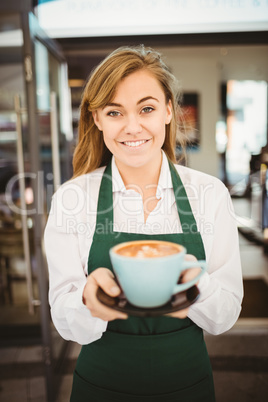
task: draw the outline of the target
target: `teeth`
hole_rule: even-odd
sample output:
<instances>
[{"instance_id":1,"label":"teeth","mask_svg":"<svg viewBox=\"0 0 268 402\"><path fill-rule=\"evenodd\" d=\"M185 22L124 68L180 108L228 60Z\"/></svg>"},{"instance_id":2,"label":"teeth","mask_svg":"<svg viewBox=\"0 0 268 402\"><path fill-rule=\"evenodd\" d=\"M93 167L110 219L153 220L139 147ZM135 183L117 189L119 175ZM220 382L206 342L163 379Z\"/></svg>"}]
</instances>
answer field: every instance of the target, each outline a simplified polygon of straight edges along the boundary
<instances>
[{"instance_id":1,"label":"teeth","mask_svg":"<svg viewBox=\"0 0 268 402\"><path fill-rule=\"evenodd\" d=\"M122 142L126 145L132 147L136 147L140 145L145 143L148 140L141 140L139 141L128 141Z\"/></svg>"}]
</instances>

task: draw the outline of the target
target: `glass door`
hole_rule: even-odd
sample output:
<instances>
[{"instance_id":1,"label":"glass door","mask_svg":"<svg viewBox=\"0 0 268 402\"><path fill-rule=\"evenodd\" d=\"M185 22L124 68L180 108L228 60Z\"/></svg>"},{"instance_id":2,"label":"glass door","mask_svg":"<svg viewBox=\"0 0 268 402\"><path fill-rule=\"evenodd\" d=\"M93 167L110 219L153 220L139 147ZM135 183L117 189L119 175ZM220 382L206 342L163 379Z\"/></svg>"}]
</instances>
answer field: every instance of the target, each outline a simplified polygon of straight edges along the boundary
<instances>
[{"instance_id":1,"label":"glass door","mask_svg":"<svg viewBox=\"0 0 268 402\"><path fill-rule=\"evenodd\" d=\"M37 112L38 118L41 165L46 193L47 210L50 208L51 191L54 192L61 183L69 178L71 174L70 153L70 145L73 137L72 134L70 104L70 96L68 88L67 73L67 69L66 64L57 59L47 46L39 40L37 38L34 43L36 78L36 94Z\"/></svg>"},{"instance_id":2,"label":"glass door","mask_svg":"<svg viewBox=\"0 0 268 402\"><path fill-rule=\"evenodd\" d=\"M44 368L46 378L47 400L52 402L56 400L58 380L56 373L59 361L64 354L66 343L57 334L51 322L48 301L48 274L42 238L52 195L60 184L71 176L71 165L70 150L72 146L71 104L69 95L66 64L59 48L40 28L37 20L33 14L28 12L0 14L0 178L0 344L7 345L26 343L42 345Z\"/></svg>"},{"instance_id":3,"label":"glass door","mask_svg":"<svg viewBox=\"0 0 268 402\"><path fill-rule=\"evenodd\" d=\"M0 19L0 343L8 343L40 338L40 316L38 308L34 314L34 305L33 300L38 299L38 291L34 259L33 224L31 216L21 215L22 203L25 210L30 210L33 197L29 179L30 175L29 145L28 132L28 115L26 111L26 97L24 81L24 73L22 52L23 46L23 36L19 14L1 14ZM15 99L20 99L20 111L16 110Z\"/></svg>"}]
</instances>

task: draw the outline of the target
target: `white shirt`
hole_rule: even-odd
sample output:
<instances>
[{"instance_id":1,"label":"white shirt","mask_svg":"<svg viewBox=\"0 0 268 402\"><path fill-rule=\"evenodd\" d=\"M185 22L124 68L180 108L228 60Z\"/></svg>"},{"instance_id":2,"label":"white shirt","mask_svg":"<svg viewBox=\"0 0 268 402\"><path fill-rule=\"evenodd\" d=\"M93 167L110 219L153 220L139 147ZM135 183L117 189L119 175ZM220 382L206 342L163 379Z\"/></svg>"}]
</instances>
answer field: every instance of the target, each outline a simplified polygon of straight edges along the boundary
<instances>
[{"instance_id":1,"label":"white shirt","mask_svg":"<svg viewBox=\"0 0 268 402\"><path fill-rule=\"evenodd\" d=\"M63 184L53 196L51 209L45 232L45 246L49 271L49 299L53 324L64 339L74 341L80 344L87 344L100 338L107 327L107 322L93 316L82 301L83 290L86 283L88 257L94 232L96 221L98 195L104 168L102 167L91 173L80 176ZM243 287L236 220L228 190L219 179L183 166L175 165L185 187L204 245L208 269L199 281L200 299L190 307L188 317L199 326L211 334L220 334L230 329L239 317L243 295ZM164 152L157 192L158 204L148 217L145 224L142 198L138 192L126 189L115 163L112 158L112 170L114 213L114 231L151 234L181 233L182 231L176 205L168 162Z\"/></svg>"}]
</instances>

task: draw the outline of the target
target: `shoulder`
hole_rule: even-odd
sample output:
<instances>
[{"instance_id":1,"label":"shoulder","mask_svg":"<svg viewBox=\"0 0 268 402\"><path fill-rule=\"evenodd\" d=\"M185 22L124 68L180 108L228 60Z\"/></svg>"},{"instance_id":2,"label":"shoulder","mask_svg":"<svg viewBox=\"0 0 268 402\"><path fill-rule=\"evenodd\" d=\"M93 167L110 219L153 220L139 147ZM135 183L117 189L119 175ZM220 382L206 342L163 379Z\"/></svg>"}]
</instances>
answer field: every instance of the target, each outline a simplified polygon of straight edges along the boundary
<instances>
[{"instance_id":1,"label":"shoulder","mask_svg":"<svg viewBox=\"0 0 268 402\"><path fill-rule=\"evenodd\" d=\"M216 177L181 165L176 164L174 165L182 181L185 186L195 186L196 188L208 186L216 191L228 192L227 188L226 187L222 181Z\"/></svg>"},{"instance_id":2,"label":"shoulder","mask_svg":"<svg viewBox=\"0 0 268 402\"><path fill-rule=\"evenodd\" d=\"M230 215L235 218L235 215L230 194L224 183L216 177L190 168L179 165L175 165L175 167L180 176L190 202L194 211L196 211L203 219L206 215L206 219L212 222L216 219L216 216L224 216L224 219L228 220Z\"/></svg>"},{"instance_id":3,"label":"shoulder","mask_svg":"<svg viewBox=\"0 0 268 402\"><path fill-rule=\"evenodd\" d=\"M99 190L101 181L105 167L102 167L97 169L92 172L85 174L69 180L62 184L56 191L53 195L52 200L57 206L67 210L76 210L79 205L79 209L86 204L91 205L91 204L95 205L97 203Z\"/></svg>"},{"instance_id":4,"label":"shoulder","mask_svg":"<svg viewBox=\"0 0 268 402\"><path fill-rule=\"evenodd\" d=\"M100 167L92 172L85 174L69 180L64 183L58 188L54 194L55 197L61 193L70 192L77 190L77 191L87 193L89 189L93 190L94 187L99 187L103 174L105 167Z\"/></svg>"}]
</instances>

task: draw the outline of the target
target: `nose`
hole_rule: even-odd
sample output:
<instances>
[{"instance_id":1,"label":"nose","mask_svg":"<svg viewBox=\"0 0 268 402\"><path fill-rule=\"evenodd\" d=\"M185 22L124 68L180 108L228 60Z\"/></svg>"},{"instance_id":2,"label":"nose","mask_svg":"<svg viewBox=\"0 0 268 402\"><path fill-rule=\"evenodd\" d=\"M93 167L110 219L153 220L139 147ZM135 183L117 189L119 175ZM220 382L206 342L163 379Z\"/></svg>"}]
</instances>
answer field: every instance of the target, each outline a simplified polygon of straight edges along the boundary
<instances>
[{"instance_id":1,"label":"nose","mask_svg":"<svg viewBox=\"0 0 268 402\"><path fill-rule=\"evenodd\" d=\"M124 130L126 134L131 134L133 135L141 133L142 129L142 127L139 120L139 116L133 115L134 114L130 115L129 115L126 117Z\"/></svg>"}]
</instances>

